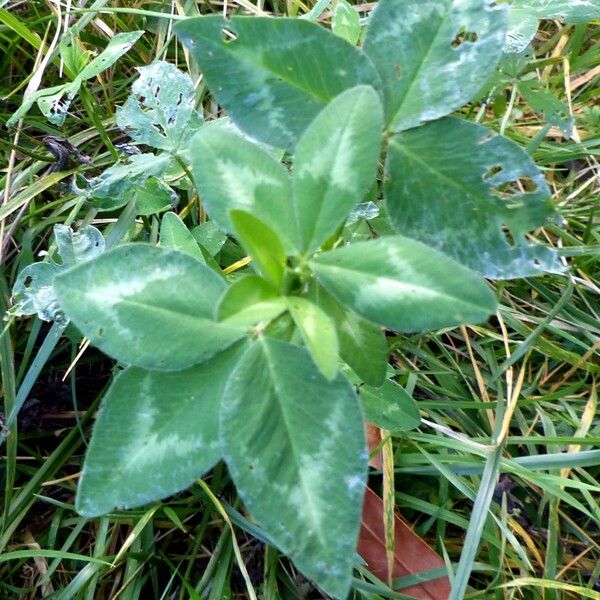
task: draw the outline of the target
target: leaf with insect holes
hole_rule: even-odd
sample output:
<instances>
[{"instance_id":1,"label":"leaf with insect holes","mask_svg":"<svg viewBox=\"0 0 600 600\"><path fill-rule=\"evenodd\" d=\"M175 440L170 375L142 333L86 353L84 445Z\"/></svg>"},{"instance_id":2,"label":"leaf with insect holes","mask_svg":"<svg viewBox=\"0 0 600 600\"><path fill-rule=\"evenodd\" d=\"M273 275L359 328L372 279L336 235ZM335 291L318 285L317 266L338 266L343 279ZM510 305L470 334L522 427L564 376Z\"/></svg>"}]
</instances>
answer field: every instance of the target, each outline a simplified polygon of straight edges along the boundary
<instances>
[{"instance_id":1,"label":"leaf with insect holes","mask_svg":"<svg viewBox=\"0 0 600 600\"><path fill-rule=\"evenodd\" d=\"M65 225L54 225L54 234L59 262L54 261L34 263L26 267L19 273L12 291L12 297L13 305L10 311L11 315L20 316L37 314L39 318L43 320L66 324L68 320L63 311L54 287L56 277L66 269L70 267L92 259L104 252L105 248L105 241L100 231L92 226L85 226L75 232Z\"/></svg>"},{"instance_id":2,"label":"leaf with insect holes","mask_svg":"<svg viewBox=\"0 0 600 600\"><path fill-rule=\"evenodd\" d=\"M166 152L156 155L149 153L135 154L127 158L126 162L119 162L106 169L98 176L90 180L87 187L83 191L90 199L94 207L101 211L115 210L124 206L130 201L137 190L141 189L149 178L162 176L166 169L174 164L174 160Z\"/></svg>"},{"instance_id":3,"label":"leaf with insect holes","mask_svg":"<svg viewBox=\"0 0 600 600\"><path fill-rule=\"evenodd\" d=\"M387 208L392 223L398 233L415 238L445 253L486 277L500 279L537 275L546 272L562 272L564 268L555 251L542 245L528 243L526 235L530 230L544 225L554 213L549 191L543 175L526 152L513 142L480 125L455 118L446 118L394 136L390 141L386 166L387 176L385 191Z\"/></svg>"},{"instance_id":4,"label":"leaf with insect holes","mask_svg":"<svg viewBox=\"0 0 600 600\"><path fill-rule=\"evenodd\" d=\"M182 252L137 243L123 245L102 255L93 261L79 265L58 277L55 286L60 304L65 313L92 343L111 356L127 364L160 371L180 370L205 361L245 335L246 327L217 323L213 318L214 308L227 286L221 277L200 261Z\"/></svg>"},{"instance_id":5,"label":"leaf with insect holes","mask_svg":"<svg viewBox=\"0 0 600 600\"><path fill-rule=\"evenodd\" d=\"M288 251L292 252L296 244L296 232L291 201L291 180L285 168L266 151L233 131L221 128L205 127L190 142L192 171L205 207L209 215L224 231L233 232L234 228L230 216L230 211L235 209L250 212L259 218L279 235Z\"/></svg>"},{"instance_id":6,"label":"leaf with insect holes","mask_svg":"<svg viewBox=\"0 0 600 600\"><path fill-rule=\"evenodd\" d=\"M174 152L181 151L189 139L203 124L203 117L195 108L195 92L194 85L189 75L180 71L172 64L162 61L155 61L148 66L137 68L141 76L132 84L132 94L123 106L117 110L117 125L135 140L158 149Z\"/></svg>"},{"instance_id":7,"label":"leaf with insect holes","mask_svg":"<svg viewBox=\"0 0 600 600\"><path fill-rule=\"evenodd\" d=\"M286 553L306 576L312 579L327 593L337 598L345 598L350 589L367 467L367 456L361 411L356 395L350 383L341 376L330 382L318 371L305 348L261 336L246 352L233 371L225 391L220 415L222 446L225 460L245 506L281 550Z\"/></svg>"},{"instance_id":8,"label":"leaf with insect holes","mask_svg":"<svg viewBox=\"0 0 600 600\"><path fill-rule=\"evenodd\" d=\"M339 343L335 325L332 319L318 306L312 302L303 298L292 296L287 298L287 305L290 313L300 333L302 339L315 364L323 375L329 380L333 379L337 374L338 370Z\"/></svg>"},{"instance_id":9,"label":"leaf with insect holes","mask_svg":"<svg viewBox=\"0 0 600 600\"><path fill-rule=\"evenodd\" d=\"M348 216L354 206L361 201L373 183L379 160L383 122L382 110L377 93L370 86L357 86L340 94L327 105L305 131L297 145L293 177L293 193L294 221L297 225L300 250L306 254L311 254L332 235Z\"/></svg>"},{"instance_id":10,"label":"leaf with insect holes","mask_svg":"<svg viewBox=\"0 0 600 600\"><path fill-rule=\"evenodd\" d=\"M509 9L509 24L505 52L521 52L531 42L537 31L539 19L558 19L568 23L580 23L600 18L600 0L513 0Z\"/></svg>"},{"instance_id":11,"label":"leaf with insect holes","mask_svg":"<svg viewBox=\"0 0 600 600\"><path fill-rule=\"evenodd\" d=\"M484 84L501 56L506 30L506 8L488 0L380 0L371 15L364 44L364 51L374 63L383 81L383 96L386 122L392 131L402 131L449 114L459 108L472 98Z\"/></svg>"},{"instance_id":12,"label":"leaf with insect holes","mask_svg":"<svg viewBox=\"0 0 600 600\"><path fill-rule=\"evenodd\" d=\"M319 282L343 305L369 320L394 330L409 332L449 327L464 323L474 323L486 320L496 309L496 300L485 281L473 272L444 255L416 241L399 236L391 236L357 243L323 253L309 262Z\"/></svg>"},{"instance_id":13,"label":"leaf with insect holes","mask_svg":"<svg viewBox=\"0 0 600 600\"><path fill-rule=\"evenodd\" d=\"M224 390L231 373L245 346L241 342L203 363L177 373L161 373L130 367L116 376L104 398L85 459L76 499L76 510L85 517L94 517L102 515L116 508L132 508L161 499L187 488L213 466L222 456L219 435L219 412Z\"/></svg>"},{"instance_id":14,"label":"leaf with insect holes","mask_svg":"<svg viewBox=\"0 0 600 600\"><path fill-rule=\"evenodd\" d=\"M83 82L96 76L111 66L132 47L135 42L143 35L144 31L133 31L117 34L111 38L105 49L76 75L72 82L50 88L39 90L27 97L22 105L9 119L6 123L7 127L11 127L27 114L33 104L37 102L42 114L54 125L61 126L64 122L72 101L77 94Z\"/></svg>"},{"instance_id":15,"label":"leaf with insect holes","mask_svg":"<svg viewBox=\"0 0 600 600\"><path fill-rule=\"evenodd\" d=\"M330 100L345 90L363 84L379 88L380 82L372 64L361 51L317 24L301 19L233 16L229 21L215 14L177 22L174 27L175 32L199 64L207 84L218 101L227 111L234 123L251 137L276 147L292 150L303 132Z\"/></svg>"}]
</instances>

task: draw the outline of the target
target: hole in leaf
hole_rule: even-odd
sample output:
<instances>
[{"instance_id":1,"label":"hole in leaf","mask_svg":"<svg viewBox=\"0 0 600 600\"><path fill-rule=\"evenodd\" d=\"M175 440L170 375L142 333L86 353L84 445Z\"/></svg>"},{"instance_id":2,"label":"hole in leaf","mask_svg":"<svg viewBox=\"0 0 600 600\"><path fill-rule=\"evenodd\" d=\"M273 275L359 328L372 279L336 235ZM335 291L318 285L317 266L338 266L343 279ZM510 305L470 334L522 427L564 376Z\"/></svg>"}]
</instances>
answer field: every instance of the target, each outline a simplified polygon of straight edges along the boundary
<instances>
[{"instance_id":1,"label":"hole in leaf","mask_svg":"<svg viewBox=\"0 0 600 600\"><path fill-rule=\"evenodd\" d=\"M221 31L221 37L222 41L226 44L229 44L235 41L238 37L236 33L230 29L224 27Z\"/></svg>"},{"instance_id":2,"label":"hole in leaf","mask_svg":"<svg viewBox=\"0 0 600 600\"><path fill-rule=\"evenodd\" d=\"M478 41L478 36L476 32L470 31L463 27L459 30L451 44L452 48L456 49L465 43L474 43Z\"/></svg>"},{"instance_id":3,"label":"hole in leaf","mask_svg":"<svg viewBox=\"0 0 600 600\"><path fill-rule=\"evenodd\" d=\"M24 281L24 286L27 288L31 287L31 286L33 283L33 279L31 276L27 276Z\"/></svg>"},{"instance_id":4,"label":"hole in leaf","mask_svg":"<svg viewBox=\"0 0 600 600\"><path fill-rule=\"evenodd\" d=\"M490 131L488 132L487 132L479 139L478 144L484 144L488 142L498 135L491 131Z\"/></svg>"},{"instance_id":5,"label":"hole in leaf","mask_svg":"<svg viewBox=\"0 0 600 600\"><path fill-rule=\"evenodd\" d=\"M504 169L501 165L494 165L486 171L486 173L482 176L483 180L487 180L490 179L499 173Z\"/></svg>"},{"instance_id":6,"label":"hole in leaf","mask_svg":"<svg viewBox=\"0 0 600 600\"><path fill-rule=\"evenodd\" d=\"M522 198L523 194L535 192L537 188L537 184L528 176L525 176L513 181L493 187L491 191L493 195L507 202L506 206L510 209L517 209L523 207L524 203Z\"/></svg>"},{"instance_id":7,"label":"hole in leaf","mask_svg":"<svg viewBox=\"0 0 600 600\"><path fill-rule=\"evenodd\" d=\"M515 245L515 241L513 236L507 226L502 226L502 232L509 246L514 247Z\"/></svg>"},{"instance_id":8,"label":"hole in leaf","mask_svg":"<svg viewBox=\"0 0 600 600\"><path fill-rule=\"evenodd\" d=\"M100 327L97 330L97 335L98 337L102 337L104 334L104 328Z\"/></svg>"},{"instance_id":9,"label":"hole in leaf","mask_svg":"<svg viewBox=\"0 0 600 600\"><path fill-rule=\"evenodd\" d=\"M541 268L542 264L540 260L536 258L534 258L532 262L533 262L533 265L537 268Z\"/></svg>"},{"instance_id":10,"label":"hole in leaf","mask_svg":"<svg viewBox=\"0 0 600 600\"><path fill-rule=\"evenodd\" d=\"M396 78L400 79L402 75L402 70L400 65L398 64L397 63L394 67L394 70Z\"/></svg>"}]
</instances>

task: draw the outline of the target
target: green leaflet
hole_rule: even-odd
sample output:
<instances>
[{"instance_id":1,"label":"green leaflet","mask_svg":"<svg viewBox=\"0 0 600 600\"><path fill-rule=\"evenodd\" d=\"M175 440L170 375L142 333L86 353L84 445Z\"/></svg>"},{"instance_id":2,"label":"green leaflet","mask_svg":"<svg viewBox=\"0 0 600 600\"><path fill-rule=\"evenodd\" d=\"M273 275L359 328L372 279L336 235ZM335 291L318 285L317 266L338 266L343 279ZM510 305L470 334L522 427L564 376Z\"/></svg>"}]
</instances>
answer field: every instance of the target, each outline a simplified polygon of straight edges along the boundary
<instances>
[{"instance_id":1,"label":"green leaflet","mask_svg":"<svg viewBox=\"0 0 600 600\"><path fill-rule=\"evenodd\" d=\"M234 16L229 21L215 14L186 20L175 24L174 30L198 63L211 90L236 124L251 137L276 147L293 149L302 133L326 103L346 89L362 84L380 87L379 79L371 63L360 50L316 24L305 20L289 18L269 18Z\"/></svg>"},{"instance_id":2,"label":"green leaflet","mask_svg":"<svg viewBox=\"0 0 600 600\"><path fill-rule=\"evenodd\" d=\"M278 297L277 290L264 279L258 275L248 274L240 277L233 282L227 289L225 293L222 297L217 307L216 316L218 320L224 320L256 304L272 300Z\"/></svg>"},{"instance_id":3,"label":"green leaflet","mask_svg":"<svg viewBox=\"0 0 600 600\"><path fill-rule=\"evenodd\" d=\"M205 127L191 140L190 149L193 174L203 202L210 217L225 231L232 232L233 228L229 214L231 210L236 209L251 212L279 234L290 254L296 244L296 229L294 225L291 199L291 180L285 168L263 149L230 130L213 127Z\"/></svg>"},{"instance_id":4,"label":"green leaflet","mask_svg":"<svg viewBox=\"0 0 600 600\"><path fill-rule=\"evenodd\" d=\"M354 7L345 0L339 0L336 4L332 19L332 32L336 35L344 39L355 46L360 36L361 30L359 13Z\"/></svg>"},{"instance_id":5,"label":"green leaflet","mask_svg":"<svg viewBox=\"0 0 600 600\"><path fill-rule=\"evenodd\" d=\"M339 348L338 339L334 323L322 309L308 300L298 297L288 297L287 302L290 313L315 364L326 378L330 380L336 376L338 371L338 360Z\"/></svg>"},{"instance_id":6,"label":"green leaflet","mask_svg":"<svg viewBox=\"0 0 600 600\"><path fill-rule=\"evenodd\" d=\"M543 225L554 213L548 187L542 174L528 155L518 145L480 125L454 118L446 118L395 136L390 141L387 160L386 204L392 224L399 233L415 238L447 254L486 277L501 279L535 275L545 272L562 272L564 267L553 249L540 245L530 245L525 238L527 232ZM531 190L523 193L516 186L518 181ZM507 239L502 226L508 227L512 241Z\"/></svg>"},{"instance_id":7,"label":"green leaflet","mask_svg":"<svg viewBox=\"0 0 600 600\"><path fill-rule=\"evenodd\" d=\"M137 243L121 246L100 256L96 260L77 266L56 278L55 287L60 304L65 313L92 343L108 354L125 363L149 369L164 370L178 370L203 362L244 335L245 327L217 323L213 318L214 309L226 287L225 282L208 267L192 257L180 252Z\"/></svg>"},{"instance_id":8,"label":"green leaflet","mask_svg":"<svg viewBox=\"0 0 600 600\"><path fill-rule=\"evenodd\" d=\"M116 376L104 399L86 456L76 500L77 511L85 517L99 516L117 508L130 508L161 499L186 488L207 471L222 457L219 436L219 411L224 389L233 368L242 353L243 344L238 344L201 364L178 373L161 373L130 367Z\"/></svg>"},{"instance_id":9,"label":"green leaflet","mask_svg":"<svg viewBox=\"0 0 600 600\"><path fill-rule=\"evenodd\" d=\"M281 288L286 261L286 254L282 242L273 230L259 219L247 212L239 210L232 210L229 214L237 236L242 245L253 259L253 265L259 273L277 289Z\"/></svg>"},{"instance_id":10,"label":"green leaflet","mask_svg":"<svg viewBox=\"0 0 600 600\"><path fill-rule=\"evenodd\" d=\"M440 253L418 242L399 236L393 236L362 242L324 253L312 260L311 264L319 281L339 302L371 321L399 331L419 331L484 321L496 308L495 297L483 280L473 272Z\"/></svg>"},{"instance_id":11,"label":"green leaflet","mask_svg":"<svg viewBox=\"0 0 600 600\"><path fill-rule=\"evenodd\" d=\"M360 397L365 413L365 418L370 422L379 427L393 432L408 431L419 426L421 420L419 411L415 400L397 383L388 379L379 387L372 387L367 385L360 387Z\"/></svg>"},{"instance_id":12,"label":"green leaflet","mask_svg":"<svg viewBox=\"0 0 600 600\"><path fill-rule=\"evenodd\" d=\"M162 217L160 232L160 245L163 247L181 251L190 255L204 263L206 262L196 240L179 216L172 212L168 212Z\"/></svg>"},{"instance_id":13,"label":"green leaflet","mask_svg":"<svg viewBox=\"0 0 600 600\"><path fill-rule=\"evenodd\" d=\"M501 55L506 32L506 7L496 6L488 0L380 0L371 16L364 44L364 51L374 63L382 79L386 122L392 131L401 131L449 114L462 106L476 94L486 81Z\"/></svg>"},{"instance_id":14,"label":"green leaflet","mask_svg":"<svg viewBox=\"0 0 600 600\"><path fill-rule=\"evenodd\" d=\"M388 358L388 348L384 333L380 327L360 317L355 313L345 309L327 292L320 286L315 283L311 286L309 297L327 313L335 322L338 336L340 356L353 370L364 383L377 387L381 385L384 380Z\"/></svg>"},{"instance_id":15,"label":"green leaflet","mask_svg":"<svg viewBox=\"0 0 600 600\"><path fill-rule=\"evenodd\" d=\"M344 92L331 101L312 122L299 141L296 151L293 179L294 218L299 230L300 250L311 254L336 231L356 204L360 202L371 186L376 172L380 151L383 122L382 108L377 94L370 86L359 86Z\"/></svg>"},{"instance_id":16,"label":"green leaflet","mask_svg":"<svg viewBox=\"0 0 600 600\"><path fill-rule=\"evenodd\" d=\"M224 456L239 493L251 514L304 574L315 581L325 592L337 598L345 598L349 591L366 475L367 459L360 406L351 385L341 376L330 383L319 373L306 350L278 340L259 338L246 352L234 372L225 391L221 413L221 433Z\"/></svg>"}]
</instances>

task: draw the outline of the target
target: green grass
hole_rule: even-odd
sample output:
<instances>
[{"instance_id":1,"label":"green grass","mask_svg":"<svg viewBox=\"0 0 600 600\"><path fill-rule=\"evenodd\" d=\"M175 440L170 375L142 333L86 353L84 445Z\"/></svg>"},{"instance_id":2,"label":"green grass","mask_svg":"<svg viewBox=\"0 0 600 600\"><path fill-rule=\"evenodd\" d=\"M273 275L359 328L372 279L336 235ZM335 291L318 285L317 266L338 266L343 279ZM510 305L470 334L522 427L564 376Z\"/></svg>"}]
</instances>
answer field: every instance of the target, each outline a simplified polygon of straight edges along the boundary
<instances>
[{"instance_id":1,"label":"green grass","mask_svg":"<svg viewBox=\"0 0 600 600\"><path fill-rule=\"evenodd\" d=\"M504 282L495 285L502 305L496 318L483 326L393 339L393 363L398 379L417 399L425 422L417 431L393 439L396 506L419 533L447 559L455 585L453 598L600 599L600 422L596 415L600 369L600 206L598 202L600 115L597 111L600 57L597 25L561 26L544 22L528 70L555 96L572 107L579 138L570 140L549 135L544 120L517 93L510 104L511 84L505 85L488 105L475 104L464 112L524 145L545 170L564 223L535 232L538 239L560 247L572 268L571 275ZM268 543L264 533L248 520L223 465L187 492L145 509L113 513L96 520L81 519L73 509L74 492L93 418L114 365L97 351L87 349L65 380L61 379L79 351L68 332L58 340L59 329L29 318L7 323L0 344L4 420L22 401L18 427L13 423L2 451L3 510L0 525L0 598L118 598L126 600L141 598L250 598L252 587L261 599L323 597ZM120 10L97 11L114 3L97 0L93 12L73 10L69 18L88 50L104 47L108 33L144 29L147 33L112 69L85 84L62 128L48 124L34 108L19 128L0 134L1 245L0 297L4 313L16 274L46 249L53 224L88 222L103 228L107 223L74 195L68 184L71 173L95 173L113 162L114 144L125 140L114 124L115 107L123 103L139 66L163 57L198 75L172 34L169 14L186 15L223 10L222 2L123 2ZM0 125L20 106L26 86L51 87L59 82L60 66L56 51L57 16L50 3L0 2ZM90 167L72 162L72 170L48 173L53 160L41 139L45 134L66 137L93 161ZM256 12L297 15L325 2L228 2L231 12L254 6ZM356 598L398 598L358 570ZM218 108L201 83L197 95L208 116ZM112 240L130 229L132 215L122 214ZM382 475L373 471L370 484L381 493ZM138 225L151 231L155 224L148 220Z\"/></svg>"}]
</instances>

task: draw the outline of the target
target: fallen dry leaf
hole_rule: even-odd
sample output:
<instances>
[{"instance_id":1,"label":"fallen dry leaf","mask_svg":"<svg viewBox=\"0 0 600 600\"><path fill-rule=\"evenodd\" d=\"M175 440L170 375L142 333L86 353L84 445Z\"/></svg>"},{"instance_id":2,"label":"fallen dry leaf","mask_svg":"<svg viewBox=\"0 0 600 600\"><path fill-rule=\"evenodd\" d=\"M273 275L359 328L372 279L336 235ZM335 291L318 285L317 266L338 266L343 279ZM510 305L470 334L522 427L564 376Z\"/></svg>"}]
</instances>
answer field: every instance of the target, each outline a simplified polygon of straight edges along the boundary
<instances>
[{"instance_id":1,"label":"fallen dry leaf","mask_svg":"<svg viewBox=\"0 0 600 600\"><path fill-rule=\"evenodd\" d=\"M382 581L387 581L388 577L384 522L384 507L382 498L369 488L366 488L358 546L358 552L365 561L368 569ZM396 514L394 530L395 545L393 579L445 566L443 559ZM447 600L450 593L450 581L446 576L399 590L420 600ZM366 433L370 451L374 450L381 442L380 429L367 422ZM382 471L383 466L381 453L377 453L370 461L370 465Z\"/></svg>"}]
</instances>

